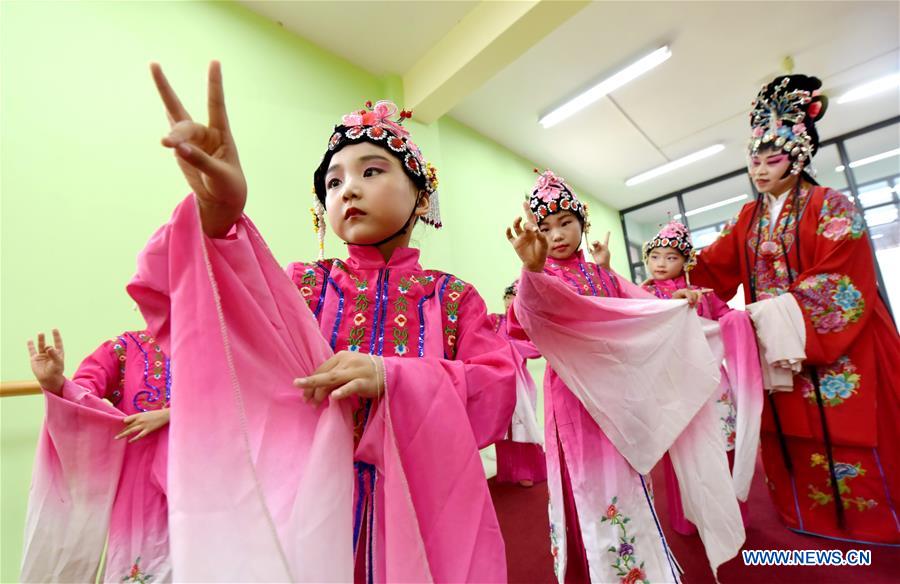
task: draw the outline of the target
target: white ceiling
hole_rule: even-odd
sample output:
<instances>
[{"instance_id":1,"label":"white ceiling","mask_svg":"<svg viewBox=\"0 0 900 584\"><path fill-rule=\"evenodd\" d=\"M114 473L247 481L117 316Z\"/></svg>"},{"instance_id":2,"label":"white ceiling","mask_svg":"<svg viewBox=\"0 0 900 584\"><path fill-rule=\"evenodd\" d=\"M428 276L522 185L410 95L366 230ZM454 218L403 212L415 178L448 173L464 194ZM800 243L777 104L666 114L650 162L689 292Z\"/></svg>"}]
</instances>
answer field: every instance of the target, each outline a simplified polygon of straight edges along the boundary
<instances>
[{"instance_id":1,"label":"white ceiling","mask_svg":"<svg viewBox=\"0 0 900 584\"><path fill-rule=\"evenodd\" d=\"M317 45L376 75L399 74L410 69L434 43L448 33L468 12L478 5L478 1L400 0L385 1L333 0L324 1L310 0L279 1L241 0L242 4Z\"/></svg>"},{"instance_id":2,"label":"white ceiling","mask_svg":"<svg viewBox=\"0 0 900 584\"><path fill-rule=\"evenodd\" d=\"M796 71L820 76L830 97L868 80L900 70L900 2L594 2L537 43L456 105L449 115L543 167L552 168L580 188L620 210L743 166L749 105L761 84L780 72L785 55L793 56ZM376 74L404 73L478 2L372 2L244 2L252 9L282 23L290 30ZM666 63L549 130L536 123L540 115L649 51L668 43L674 55ZM834 101L819 127L822 140L900 114L900 92L895 91L852 104L837 105ZM715 143L724 143L727 149L714 157L635 187L623 186L628 177ZM403 35L380 35L374 43L371 31L402 30Z\"/></svg>"}]
</instances>

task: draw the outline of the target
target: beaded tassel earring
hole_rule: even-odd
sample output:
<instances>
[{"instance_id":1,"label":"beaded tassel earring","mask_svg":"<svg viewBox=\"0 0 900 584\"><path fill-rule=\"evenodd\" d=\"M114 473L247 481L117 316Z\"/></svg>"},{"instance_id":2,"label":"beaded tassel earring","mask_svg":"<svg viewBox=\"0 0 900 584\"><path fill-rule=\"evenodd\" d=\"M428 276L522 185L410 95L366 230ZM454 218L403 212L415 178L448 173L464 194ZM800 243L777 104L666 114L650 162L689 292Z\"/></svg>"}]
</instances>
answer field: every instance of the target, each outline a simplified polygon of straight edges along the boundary
<instances>
[{"instance_id":1,"label":"beaded tassel earring","mask_svg":"<svg viewBox=\"0 0 900 584\"><path fill-rule=\"evenodd\" d=\"M589 233L591 225L589 218L589 211L587 203L582 203L584 215L583 239L586 249L590 252L591 248L589 240Z\"/></svg>"},{"instance_id":2,"label":"beaded tassel earring","mask_svg":"<svg viewBox=\"0 0 900 584\"><path fill-rule=\"evenodd\" d=\"M428 187L427 190L430 194L429 201L430 205L428 213L423 217L423 221L439 230L442 226L438 193L438 181L436 168L430 163L426 163L426 174Z\"/></svg>"},{"instance_id":3,"label":"beaded tassel earring","mask_svg":"<svg viewBox=\"0 0 900 584\"><path fill-rule=\"evenodd\" d=\"M317 234L318 244L318 260L323 260L324 259L325 223L325 210L318 198L314 198L314 206L310 209L313 220L313 228Z\"/></svg>"}]
</instances>

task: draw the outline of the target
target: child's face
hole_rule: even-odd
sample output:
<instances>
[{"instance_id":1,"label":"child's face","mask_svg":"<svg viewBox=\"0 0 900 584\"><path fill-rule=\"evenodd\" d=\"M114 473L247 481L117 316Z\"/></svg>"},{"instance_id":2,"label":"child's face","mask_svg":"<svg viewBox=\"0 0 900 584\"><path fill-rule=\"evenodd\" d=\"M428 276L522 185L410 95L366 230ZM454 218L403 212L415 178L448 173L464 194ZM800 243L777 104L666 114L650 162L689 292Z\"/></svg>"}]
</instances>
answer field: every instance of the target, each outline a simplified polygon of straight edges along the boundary
<instances>
[{"instance_id":1,"label":"child's face","mask_svg":"<svg viewBox=\"0 0 900 584\"><path fill-rule=\"evenodd\" d=\"M509 309L515 298L515 295L510 294L504 296L504 306L506 313Z\"/></svg>"},{"instance_id":2,"label":"child's face","mask_svg":"<svg viewBox=\"0 0 900 584\"><path fill-rule=\"evenodd\" d=\"M540 223L539 230L546 235L549 241L549 257L557 259L565 259L573 255L577 250L580 244L582 233L581 225L577 217L569 211L563 211L549 216Z\"/></svg>"},{"instance_id":3,"label":"child's face","mask_svg":"<svg viewBox=\"0 0 900 584\"><path fill-rule=\"evenodd\" d=\"M648 268L653 279L662 280L676 278L682 274L686 258L677 249L670 247L652 249L648 256Z\"/></svg>"},{"instance_id":4,"label":"child's face","mask_svg":"<svg viewBox=\"0 0 900 584\"><path fill-rule=\"evenodd\" d=\"M345 147L332 157L325 179L326 196L325 203L331 229L345 242L353 244L370 244L379 242L398 232L409 218L419 193L414 184L404 171L399 160L380 147L364 142ZM428 196L423 194L415 214L420 217L428 211Z\"/></svg>"},{"instance_id":5,"label":"child's face","mask_svg":"<svg viewBox=\"0 0 900 584\"><path fill-rule=\"evenodd\" d=\"M751 156L748 165L749 174L759 192L779 195L789 190L797 179L796 175L792 175L788 172L792 162L787 154L770 148L766 148Z\"/></svg>"}]
</instances>

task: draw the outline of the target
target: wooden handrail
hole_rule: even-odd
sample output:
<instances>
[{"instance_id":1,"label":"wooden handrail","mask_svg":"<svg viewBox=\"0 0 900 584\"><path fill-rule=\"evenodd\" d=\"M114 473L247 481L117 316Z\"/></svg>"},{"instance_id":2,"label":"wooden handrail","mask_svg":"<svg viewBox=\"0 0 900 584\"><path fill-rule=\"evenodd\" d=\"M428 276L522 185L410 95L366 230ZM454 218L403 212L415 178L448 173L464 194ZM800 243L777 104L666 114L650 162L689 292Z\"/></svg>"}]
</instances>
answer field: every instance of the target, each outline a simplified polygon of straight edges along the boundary
<instances>
[{"instance_id":1,"label":"wooden handrail","mask_svg":"<svg viewBox=\"0 0 900 584\"><path fill-rule=\"evenodd\" d=\"M38 382L34 380L30 380L26 381L20 381L0 382L0 398L27 395L36 395L41 394L42 390Z\"/></svg>"}]
</instances>

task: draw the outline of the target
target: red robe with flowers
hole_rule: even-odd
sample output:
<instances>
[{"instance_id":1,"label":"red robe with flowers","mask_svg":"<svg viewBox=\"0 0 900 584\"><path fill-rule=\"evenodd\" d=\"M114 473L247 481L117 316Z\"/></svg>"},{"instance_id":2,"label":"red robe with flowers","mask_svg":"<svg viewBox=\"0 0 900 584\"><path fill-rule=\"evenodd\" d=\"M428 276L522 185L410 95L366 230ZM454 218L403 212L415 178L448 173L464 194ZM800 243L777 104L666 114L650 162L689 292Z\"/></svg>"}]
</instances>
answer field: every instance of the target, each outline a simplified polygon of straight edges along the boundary
<instances>
[{"instance_id":1,"label":"red robe with flowers","mask_svg":"<svg viewBox=\"0 0 900 584\"><path fill-rule=\"evenodd\" d=\"M691 273L692 283L713 288L720 298L731 298L742 283L749 304L751 282L755 285L757 301L788 293L793 294L803 313L806 331L806 358L802 372L794 377L794 391L774 393L766 402L762 424L762 453L770 494L788 528L801 532L855 541L900 544L900 526L896 506L900 499L900 385L900 338L877 288L873 256L862 218L852 202L841 193L821 186L789 195L773 227L770 223L767 200L745 205L734 220L726 225L718 240L699 254L697 265ZM845 517L845 529L838 526L820 415L811 372L818 375L825 417L832 444L836 476ZM780 420L788 456L782 456L774 415Z\"/></svg>"}]
</instances>

